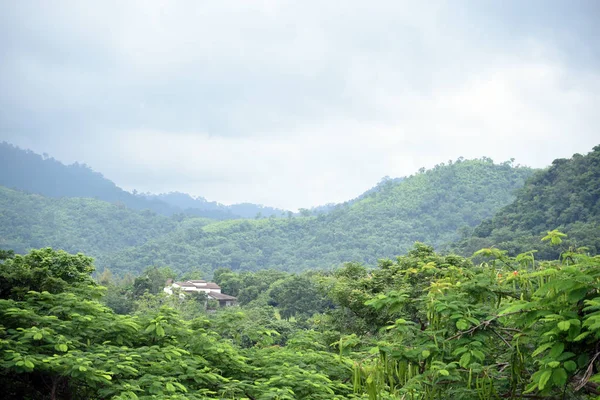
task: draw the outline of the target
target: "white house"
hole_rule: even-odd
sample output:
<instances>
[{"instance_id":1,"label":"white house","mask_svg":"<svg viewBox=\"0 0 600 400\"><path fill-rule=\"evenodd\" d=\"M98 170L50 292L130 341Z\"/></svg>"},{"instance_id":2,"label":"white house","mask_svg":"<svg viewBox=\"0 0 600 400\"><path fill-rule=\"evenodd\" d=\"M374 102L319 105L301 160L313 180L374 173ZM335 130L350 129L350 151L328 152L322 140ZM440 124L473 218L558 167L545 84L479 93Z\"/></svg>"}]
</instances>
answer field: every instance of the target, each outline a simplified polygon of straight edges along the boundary
<instances>
[{"instance_id":1,"label":"white house","mask_svg":"<svg viewBox=\"0 0 600 400\"><path fill-rule=\"evenodd\" d=\"M235 305L238 298L221 293L221 288L215 283L202 280L190 280L182 282L173 282L171 279L167 281L167 285L164 289L164 292L171 295L173 294L173 289L178 289L183 296L186 293L195 293L202 292L206 294L208 299L210 299L218 301L221 307Z\"/></svg>"}]
</instances>

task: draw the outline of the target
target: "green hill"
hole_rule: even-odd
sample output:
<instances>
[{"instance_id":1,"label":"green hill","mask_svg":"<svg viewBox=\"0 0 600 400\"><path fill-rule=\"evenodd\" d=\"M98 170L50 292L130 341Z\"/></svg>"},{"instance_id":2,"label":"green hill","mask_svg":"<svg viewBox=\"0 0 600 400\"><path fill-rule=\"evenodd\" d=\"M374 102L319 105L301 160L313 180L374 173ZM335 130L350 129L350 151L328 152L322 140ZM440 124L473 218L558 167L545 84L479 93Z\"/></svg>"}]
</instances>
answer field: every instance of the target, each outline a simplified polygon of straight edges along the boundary
<instances>
[{"instance_id":1,"label":"green hill","mask_svg":"<svg viewBox=\"0 0 600 400\"><path fill-rule=\"evenodd\" d=\"M272 215L279 216L285 215L285 210L249 203L237 204L228 206L214 202L210 202L201 197L194 198L188 194L174 192L160 195L131 193L120 188L113 182L84 164L77 163L66 165L45 154L41 155L29 150L25 150L2 141L0 145L0 185L13 189L54 198L92 198L105 201L137 210L151 210L159 214L168 216L179 213L219 220L242 218L253 218L259 213L268 216Z\"/></svg>"},{"instance_id":2,"label":"green hill","mask_svg":"<svg viewBox=\"0 0 600 400\"><path fill-rule=\"evenodd\" d=\"M392 257L405 252L418 240L441 248L460 237L460 232L477 225L514 199L513 193L533 173L530 168L512 166L510 162L495 164L488 158L465 160L440 165L401 180L387 180L357 199L335 208L327 213L314 216L217 221L180 215L168 217L149 211L135 211L120 203L115 204L93 199L45 197L2 188L0 192L0 247L22 252L28 249L50 246L73 252L84 252L96 258L98 267L107 267L118 273L137 272L150 265L169 266L178 271L200 270L208 277L217 267L228 267L237 270L255 270L266 268L294 271L316 268L328 268L347 261L358 261L374 264L379 257Z\"/></svg>"},{"instance_id":3,"label":"green hill","mask_svg":"<svg viewBox=\"0 0 600 400\"><path fill-rule=\"evenodd\" d=\"M347 261L358 261L373 264L379 257L393 257L406 251L418 240L440 247L459 238L459 229L475 226L514 199L513 193L532 173L532 169L513 166L509 163L495 164L488 158L439 165L428 171L422 171L399 182L385 183L376 191L349 205L318 216L281 219L240 220L226 221L206 225L194 220L188 220L180 224L177 229L138 247L128 248L100 261L114 270L125 271L139 270L148 265L168 265L180 271L199 269L208 274L217 267L227 267L237 270L255 270L263 268L273 268L290 271L296 271L314 268L328 268Z\"/></svg>"},{"instance_id":4,"label":"green hill","mask_svg":"<svg viewBox=\"0 0 600 400\"><path fill-rule=\"evenodd\" d=\"M94 199L76 198L51 198L33 194L28 194L0 186L0 248L12 249L19 253L23 253L29 249L49 246L71 252L83 252L96 256L106 255L130 246L142 245L151 239L164 235L177 227L178 223L175 219L159 215L149 210L138 212L125 207Z\"/></svg>"},{"instance_id":5,"label":"green hill","mask_svg":"<svg viewBox=\"0 0 600 400\"><path fill-rule=\"evenodd\" d=\"M148 209L164 215L170 215L181 210L157 199L147 199L125 191L85 164L75 163L71 165L66 165L45 154L40 155L28 150L24 150L3 141L0 145L0 185L10 188L54 198L68 197L73 198L93 198L125 206L134 209L141 210Z\"/></svg>"},{"instance_id":6,"label":"green hill","mask_svg":"<svg viewBox=\"0 0 600 400\"><path fill-rule=\"evenodd\" d=\"M534 174L519 191L516 200L500 210L494 217L483 222L473 231L473 235L463 240L456 246L456 250L468 255L481 248L493 246L506 250L512 255L534 249L538 251L537 257L552 259L570 247L587 246L592 253L597 254L600 250L600 183L600 146L595 146L593 151L585 155L575 154L571 159L556 159L550 167ZM555 229L565 233L567 237L559 247L553 247L540 241L539 236Z\"/></svg>"}]
</instances>

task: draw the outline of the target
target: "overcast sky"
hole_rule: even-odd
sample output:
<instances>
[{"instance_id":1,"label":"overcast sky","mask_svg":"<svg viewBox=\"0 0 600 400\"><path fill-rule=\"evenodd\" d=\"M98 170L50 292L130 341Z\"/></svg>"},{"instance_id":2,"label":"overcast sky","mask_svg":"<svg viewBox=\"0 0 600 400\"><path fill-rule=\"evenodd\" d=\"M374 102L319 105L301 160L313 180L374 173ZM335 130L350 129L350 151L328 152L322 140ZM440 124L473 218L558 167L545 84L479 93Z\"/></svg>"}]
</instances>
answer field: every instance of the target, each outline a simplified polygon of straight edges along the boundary
<instances>
[{"instance_id":1,"label":"overcast sky","mask_svg":"<svg viewBox=\"0 0 600 400\"><path fill-rule=\"evenodd\" d=\"M66 163L85 162L125 189L156 192L181 191L229 204L246 201L290 209L348 200L374 185L384 176L403 176L450 159L488 156L499 162L514 158L518 163L538 167L547 166L553 159L588 152L600 139L600 1L376 1L225 1L105 1L24 1L0 0L0 140L49 154Z\"/></svg>"}]
</instances>

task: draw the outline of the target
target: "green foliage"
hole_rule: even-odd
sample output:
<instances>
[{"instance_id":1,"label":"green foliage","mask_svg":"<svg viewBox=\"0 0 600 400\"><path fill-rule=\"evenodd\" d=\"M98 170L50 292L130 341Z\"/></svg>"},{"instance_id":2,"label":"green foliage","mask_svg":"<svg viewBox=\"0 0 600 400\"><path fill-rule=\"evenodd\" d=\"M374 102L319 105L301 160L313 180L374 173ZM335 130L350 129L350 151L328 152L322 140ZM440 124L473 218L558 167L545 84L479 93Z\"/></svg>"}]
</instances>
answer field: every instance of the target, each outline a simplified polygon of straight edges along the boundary
<instances>
[{"instance_id":1,"label":"green foliage","mask_svg":"<svg viewBox=\"0 0 600 400\"><path fill-rule=\"evenodd\" d=\"M173 307L179 300L178 296L154 295L147 291L140 299L135 315L117 315L96 300L100 290L89 277L93 269L90 258L49 249L42 249L6 260L0 267L0 280L7 289L0 292L0 382L5 399L62 399L75 398L98 399L124 399L295 398L336 399L350 393L352 388L342 381L349 378L349 368L341 365L334 354L322 349L307 348L305 353L300 341L295 341L295 348L286 349L274 345L284 343L297 330L290 322L274 319L272 308L241 311L235 307L217 312L210 320L200 312L190 313L185 320Z\"/></svg>"},{"instance_id":2,"label":"green foliage","mask_svg":"<svg viewBox=\"0 0 600 400\"><path fill-rule=\"evenodd\" d=\"M358 199L316 216L220 221L176 215L170 218L147 211L135 211L122 205L108 203L93 199L65 198L49 198L24 193L0 187L0 247L14 249L19 253L35 248L48 246L92 255L101 269L108 267L117 275L122 276L129 272L139 274L149 265L161 267L168 266L178 273L196 271L206 278L221 266L236 271L254 271L267 268L296 272L317 268L334 268L344 262L355 261L373 264L381 257L392 257L408 250L415 241L425 241L439 247L459 238L459 231L476 225L513 199L513 193L532 172L529 168L513 167L510 163L494 164L489 158L444 164L401 180L386 180Z\"/></svg>"},{"instance_id":3,"label":"green foliage","mask_svg":"<svg viewBox=\"0 0 600 400\"><path fill-rule=\"evenodd\" d=\"M494 244L514 255L530 250L538 250L537 256L543 259L555 259L568 248L576 249L585 245L592 254L600 253L600 240L598 234L600 227L600 146L595 146L593 151L585 155L575 154L571 159L555 159L550 167L534 174L518 192L516 200L499 211L493 218L486 220L474 229L472 236L465 239L454 248L464 254L470 254L482 247L488 247ZM566 234L568 238L556 236L557 229ZM549 232L542 242L538 239L541 233Z\"/></svg>"},{"instance_id":4,"label":"green foliage","mask_svg":"<svg viewBox=\"0 0 600 400\"><path fill-rule=\"evenodd\" d=\"M43 197L38 195L30 195L0 186L0 248L13 248L18 253L24 253L31 248L50 247L59 248L72 252L80 252L102 257L124 248L144 244L149 240L165 234L176 228L177 221L148 211L138 212L94 199L68 198L56 199Z\"/></svg>"},{"instance_id":5,"label":"green foliage","mask_svg":"<svg viewBox=\"0 0 600 400\"><path fill-rule=\"evenodd\" d=\"M205 225L189 220L176 229L145 244L120 251L109 258L111 268L120 271L140 271L145 265L167 265L182 271L195 267L210 272L224 266L235 271L253 271L269 268L293 272L318 268L334 268L344 262L354 261L373 264L381 257L392 257L408 250L415 241L425 241L439 247L458 239L460 229L474 226L514 199L513 194L533 172L528 168L514 167L509 163L495 164L489 159L456 162L436 167L397 182L389 181L383 182L378 189L354 202L338 207L326 214L292 218L224 221Z\"/></svg>"},{"instance_id":6,"label":"green foliage","mask_svg":"<svg viewBox=\"0 0 600 400\"><path fill-rule=\"evenodd\" d=\"M0 264L0 298L0 384L5 398L174 399L236 398L241 399L440 399L553 398L588 399L600 380L600 295L600 257L591 257L583 251L569 250L557 261L535 261L532 251L513 257L493 246L477 252L484 261L476 265L461 256L437 254L432 247L417 242L408 253L393 260L381 259L374 270L352 262L335 271L297 275L271 271L237 273L221 268L214 276L222 282L235 282L240 296L247 292L245 307L226 307L207 314L204 310L205 298L182 297L144 290L142 295L133 295L147 279L116 282L107 270L97 279L110 286L122 285L126 296L137 297L132 314L118 315L98 300L104 290L89 278L93 269L90 258L49 249L36 250L25 256L16 255ZM155 274L157 281L164 277L159 269L149 268L141 278ZM548 237L567 239L561 231L553 231Z\"/></svg>"},{"instance_id":7,"label":"green foliage","mask_svg":"<svg viewBox=\"0 0 600 400\"><path fill-rule=\"evenodd\" d=\"M63 251L55 251L49 248L34 250L25 256L17 255L0 263L0 299L10 299L19 300L24 298L29 291L57 293L69 288L72 290L76 288L87 288L95 283L89 276L94 270L92 259L81 254L71 255Z\"/></svg>"}]
</instances>

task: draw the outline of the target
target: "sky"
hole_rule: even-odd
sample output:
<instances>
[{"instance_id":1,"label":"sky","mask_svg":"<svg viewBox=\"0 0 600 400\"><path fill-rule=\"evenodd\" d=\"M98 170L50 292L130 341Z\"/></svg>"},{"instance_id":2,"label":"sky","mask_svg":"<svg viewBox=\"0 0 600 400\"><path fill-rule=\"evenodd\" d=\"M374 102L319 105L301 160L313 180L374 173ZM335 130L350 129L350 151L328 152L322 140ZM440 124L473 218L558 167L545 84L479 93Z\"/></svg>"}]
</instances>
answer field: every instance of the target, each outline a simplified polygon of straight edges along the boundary
<instances>
[{"instance_id":1,"label":"sky","mask_svg":"<svg viewBox=\"0 0 600 400\"><path fill-rule=\"evenodd\" d=\"M514 158L516 163L536 167L548 166L552 160L590 151L600 139L600 1L538 1L381 1L189 0L18 1L0 0L0 140L49 155L65 163L84 162L125 189L156 193L178 191L225 203L251 202L293 210L353 199L386 176L401 177L449 160L487 156L499 162Z\"/></svg>"}]
</instances>

